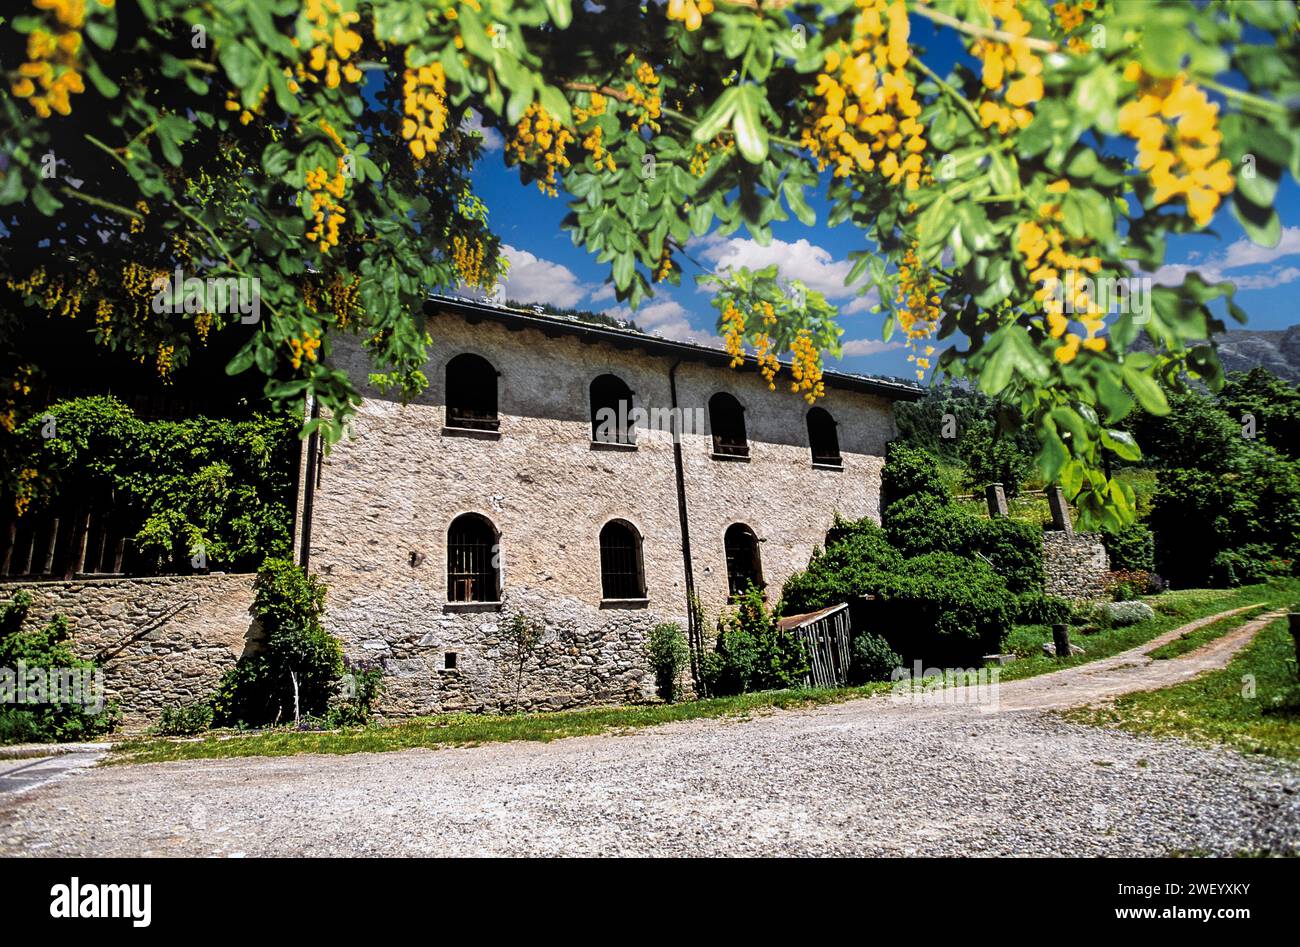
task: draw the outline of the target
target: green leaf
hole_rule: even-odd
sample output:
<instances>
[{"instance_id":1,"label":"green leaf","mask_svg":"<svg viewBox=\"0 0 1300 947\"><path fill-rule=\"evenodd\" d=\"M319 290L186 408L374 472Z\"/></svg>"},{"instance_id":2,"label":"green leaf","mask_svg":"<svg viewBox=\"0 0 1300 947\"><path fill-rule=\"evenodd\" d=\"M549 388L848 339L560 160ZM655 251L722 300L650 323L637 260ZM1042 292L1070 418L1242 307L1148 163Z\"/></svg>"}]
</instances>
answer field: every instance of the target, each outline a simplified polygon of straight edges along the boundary
<instances>
[{"instance_id":1,"label":"green leaf","mask_svg":"<svg viewBox=\"0 0 1300 947\"><path fill-rule=\"evenodd\" d=\"M1169 413L1169 406L1165 395L1159 384L1149 375L1140 370L1127 361L1121 368L1122 375L1128 387L1144 410L1153 415L1162 416Z\"/></svg>"},{"instance_id":2,"label":"green leaf","mask_svg":"<svg viewBox=\"0 0 1300 947\"><path fill-rule=\"evenodd\" d=\"M1101 434L1102 444L1111 450L1122 459L1130 461L1136 461L1141 459L1141 450L1132 434L1126 431L1111 429L1102 429Z\"/></svg>"},{"instance_id":3,"label":"green leaf","mask_svg":"<svg viewBox=\"0 0 1300 947\"><path fill-rule=\"evenodd\" d=\"M768 132L762 121L759 102L762 92L757 86L747 85L739 87L735 110L732 117L732 126L740 154L752 164L761 164L768 154Z\"/></svg>"}]
</instances>

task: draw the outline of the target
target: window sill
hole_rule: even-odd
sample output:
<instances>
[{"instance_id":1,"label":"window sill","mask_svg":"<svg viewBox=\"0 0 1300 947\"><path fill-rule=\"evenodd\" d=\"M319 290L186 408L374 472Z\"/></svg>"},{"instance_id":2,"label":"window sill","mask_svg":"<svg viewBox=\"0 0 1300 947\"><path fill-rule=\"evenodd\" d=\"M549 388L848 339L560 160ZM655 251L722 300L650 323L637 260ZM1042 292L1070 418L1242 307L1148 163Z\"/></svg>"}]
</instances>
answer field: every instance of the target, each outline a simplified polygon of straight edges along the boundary
<instances>
[{"instance_id":1,"label":"window sill","mask_svg":"<svg viewBox=\"0 0 1300 947\"><path fill-rule=\"evenodd\" d=\"M498 612L502 610L503 602L488 602L471 601L467 602L445 602L443 608L444 613L477 613Z\"/></svg>"},{"instance_id":2,"label":"window sill","mask_svg":"<svg viewBox=\"0 0 1300 947\"><path fill-rule=\"evenodd\" d=\"M841 471L844 469L842 463L813 462L811 466L815 469Z\"/></svg>"},{"instance_id":3,"label":"window sill","mask_svg":"<svg viewBox=\"0 0 1300 947\"><path fill-rule=\"evenodd\" d=\"M605 609L639 609L647 607L649 603L648 597L642 597L640 598L621 598L617 599L603 598L600 604L600 608Z\"/></svg>"},{"instance_id":4,"label":"window sill","mask_svg":"<svg viewBox=\"0 0 1300 947\"><path fill-rule=\"evenodd\" d=\"M597 450L634 452L639 448L636 442L613 442L593 440L590 443L590 450Z\"/></svg>"},{"instance_id":5,"label":"window sill","mask_svg":"<svg viewBox=\"0 0 1300 947\"><path fill-rule=\"evenodd\" d=\"M482 440L499 440L501 436L500 430L489 430L443 426L440 433L444 436L455 437L463 437Z\"/></svg>"},{"instance_id":6,"label":"window sill","mask_svg":"<svg viewBox=\"0 0 1300 947\"><path fill-rule=\"evenodd\" d=\"M712 459L718 461L748 463L751 459L749 454L725 454L714 451L711 455Z\"/></svg>"}]
</instances>

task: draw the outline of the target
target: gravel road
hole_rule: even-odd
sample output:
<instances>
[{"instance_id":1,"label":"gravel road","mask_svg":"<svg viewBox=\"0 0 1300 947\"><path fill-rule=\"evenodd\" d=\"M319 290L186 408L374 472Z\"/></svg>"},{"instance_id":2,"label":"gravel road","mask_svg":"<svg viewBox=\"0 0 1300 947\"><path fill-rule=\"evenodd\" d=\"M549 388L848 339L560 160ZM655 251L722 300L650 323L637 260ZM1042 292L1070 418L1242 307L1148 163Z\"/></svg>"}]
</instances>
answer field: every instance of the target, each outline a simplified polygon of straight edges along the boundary
<instances>
[{"instance_id":1,"label":"gravel road","mask_svg":"<svg viewBox=\"0 0 1300 947\"><path fill-rule=\"evenodd\" d=\"M40 787L0 797L0 853L67 855L775 855L836 854L1157 855L1179 850L1228 854L1251 849L1300 854L1300 767L1222 751L1065 723L1040 708L1071 705L1143 686L1144 672L1162 686L1222 662L1250 636L1175 661L1150 662L1141 655L1174 633L1133 652L1060 673L1001 685L997 706L911 703L884 697L742 720L691 721L621 735L431 751L184 762L75 770Z\"/></svg>"}]
</instances>

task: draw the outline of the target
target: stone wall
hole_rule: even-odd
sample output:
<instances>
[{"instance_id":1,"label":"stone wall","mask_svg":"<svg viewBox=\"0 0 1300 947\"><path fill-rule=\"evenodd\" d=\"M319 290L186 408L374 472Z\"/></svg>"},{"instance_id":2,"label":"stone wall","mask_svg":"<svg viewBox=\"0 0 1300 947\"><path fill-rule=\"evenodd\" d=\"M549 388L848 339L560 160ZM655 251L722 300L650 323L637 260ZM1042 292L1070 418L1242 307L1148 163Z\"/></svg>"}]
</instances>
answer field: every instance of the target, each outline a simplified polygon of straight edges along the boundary
<instances>
[{"instance_id":1,"label":"stone wall","mask_svg":"<svg viewBox=\"0 0 1300 947\"><path fill-rule=\"evenodd\" d=\"M71 631L70 645L79 657L95 660L103 671L106 697L120 702L125 729L138 729L155 722L162 709L209 698L220 678L258 637L250 612L254 575L200 575L127 579L112 579L6 584L0 587L0 600L6 601L21 588L31 593L33 602L24 628L39 627L61 613L68 618Z\"/></svg>"},{"instance_id":2,"label":"stone wall","mask_svg":"<svg viewBox=\"0 0 1300 947\"><path fill-rule=\"evenodd\" d=\"M1109 565L1108 555L1099 535L1087 533L1077 534L1063 530L1045 530L1043 536L1044 567L1046 576L1045 590L1048 594L1070 599L1103 597Z\"/></svg>"},{"instance_id":3,"label":"stone wall","mask_svg":"<svg viewBox=\"0 0 1300 947\"><path fill-rule=\"evenodd\" d=\"M654 694L644 643L657 621L686 622L687 602L672 434L667 430L638 426L634 450L591 443L589 385L599 374L614 373L631 387L635 407L651 412L672 408L671 378L675 378L679 408L701 424L682 439L693 570L697 591L711 617L727 602L724 532L731 523L746 523L759 538L763 575L774 603L788 574L804 566L837 515L878 517L883 446L895 434L891 404L886 399L830 386L821 403L837 422L844 470L813 468L803 399L783 388L772 393L757 373L676 360L634 345L618 348L567 335L443 314L432 319L428 390L405 406L365 385L370 366L359 348L337 340L330 360L357 380L365 396L347 435L323 459L314 498L309 565L331 586L325 625L343 640L349 657L381 659L389 679L380 711L391 715L513 707L519 670L506 631L511 616L522 612L547 628L540 652L525 663L521 704L537 708L637 699ZM489 519L500 535L502 602L470 608L446 601L446 528L463 512L476 512ZM498 372L499 436L459 436L443 431L446 364L463 351L484 356ZM598 531L615 517L633 525L642 537L646 600L635 604L602 602ZM741 462L714 459L705 407L715 392L730 391L743 405L752 456Z\"/></svg>"}]
</instances>

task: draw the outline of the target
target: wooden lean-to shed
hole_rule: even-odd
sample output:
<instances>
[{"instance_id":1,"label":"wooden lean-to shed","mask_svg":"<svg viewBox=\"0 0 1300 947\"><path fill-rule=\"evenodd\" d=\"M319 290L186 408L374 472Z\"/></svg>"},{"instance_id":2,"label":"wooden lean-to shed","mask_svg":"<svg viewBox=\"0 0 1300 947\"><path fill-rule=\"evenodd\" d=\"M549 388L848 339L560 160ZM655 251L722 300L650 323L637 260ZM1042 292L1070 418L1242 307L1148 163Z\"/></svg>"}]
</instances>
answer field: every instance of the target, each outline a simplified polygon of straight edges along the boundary
<instances>
[{"instance_id":1,"label":"wooden lean-to shed","mask_svg":"<svg viewBox=\"0 0 1300 947\"><path fill-rule=\"evenodd\" d=\"M780 629L797 635L804 644L809 657L810 670L804 684L819 687L834 687L847 685L850 661L851 623L848 602L809 613L784 617L779 620Z\"/></svg>"}]
</instances>

